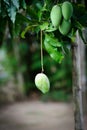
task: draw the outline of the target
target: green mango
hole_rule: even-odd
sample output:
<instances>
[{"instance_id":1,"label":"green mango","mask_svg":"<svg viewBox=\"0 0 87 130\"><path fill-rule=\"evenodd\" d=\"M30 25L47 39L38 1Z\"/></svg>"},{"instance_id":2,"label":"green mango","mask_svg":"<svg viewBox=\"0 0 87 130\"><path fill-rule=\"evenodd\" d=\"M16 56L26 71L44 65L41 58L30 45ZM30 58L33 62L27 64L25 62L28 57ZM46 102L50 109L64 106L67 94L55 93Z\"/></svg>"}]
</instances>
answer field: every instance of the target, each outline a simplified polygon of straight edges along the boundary
<instances>
[{"instance_id":1,"label":"green mango","mask_svg":"<svg viewBox=\"0 0 87 130\"><path fill-rule=\"evenodd\" d=\"M43 93L47 93L49 91L50 87L50 83L48 77L43 73L38 73L35 77L35 84L38 89Z\"/></svg>"},{"instance_id":2,"label":"green mango","mask_svg":"<svg viewBox=\"0 0 87 130\"><path fill-rule=\"evenodd\" d=\"M50 18L54 27L58 27L62 19L62 11L60 6L56 5L54 5L52 9L50 14Z\"/></svg>"},{"instance_id":3,"label":"green mango","mask_svg":"<svg viewBox=\"0 0 87 130\"><path fill-rule=\"evenodd\" d=\"M71 3L67 1L63 3L62 6L62 13L65 20L69 20L71 17L73 13L73 7Z\"/></svg>"},{"instance_id":4,"label":"green mango","mask_svg":"<svg viewBox=\"0 0 87 130\"><path fill-rule=\"evenodd\" d=\"M63 20L60 26L59 25L59 30L61 34L66 35L69 33L71 26L71 20L67 21L64 19Z\"/></svg>"}]
</instances>

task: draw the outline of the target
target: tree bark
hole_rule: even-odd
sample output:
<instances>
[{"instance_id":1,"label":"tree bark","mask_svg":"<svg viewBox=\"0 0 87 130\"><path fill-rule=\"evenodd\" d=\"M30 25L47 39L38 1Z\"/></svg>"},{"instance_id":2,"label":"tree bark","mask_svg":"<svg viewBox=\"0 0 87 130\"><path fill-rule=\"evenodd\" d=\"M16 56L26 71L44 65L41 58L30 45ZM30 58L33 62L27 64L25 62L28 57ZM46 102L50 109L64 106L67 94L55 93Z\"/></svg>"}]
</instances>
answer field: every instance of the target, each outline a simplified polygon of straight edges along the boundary
<instances>
[{"instance_id":1,"label":"tree bark","mask_svg":"<svg viewBox=\"0 0 87 130\"><path fill-rule=\"evenodd\" d=\"M80 64L81 66L80 62L81 64L80 57L80 43L79 34L77 30L76 37L76 42L74 43L72 43L72 61L73 65L72 69L73 68L72 72L73 84L73 96L74 108L74 112L75 126L75 130L84 130L83 123L83 114L82 99L82 93L81 78L81 68Z\"/></svg>"},{"instance_id":2,"label":"tree bark","mask_svg":"<svg viewBox=\"0 0 87 130\"><path fill-rule=\"evenodd\" d=\"M87 104L86 93L87 95L86 90L86 47L81 38L80 39L80 44L81 42L80 46L80 50L81 64L81 78L82 92L82 96L83 110L83 115L85 115L87 111Z\"/></svg>"}]
</instances>

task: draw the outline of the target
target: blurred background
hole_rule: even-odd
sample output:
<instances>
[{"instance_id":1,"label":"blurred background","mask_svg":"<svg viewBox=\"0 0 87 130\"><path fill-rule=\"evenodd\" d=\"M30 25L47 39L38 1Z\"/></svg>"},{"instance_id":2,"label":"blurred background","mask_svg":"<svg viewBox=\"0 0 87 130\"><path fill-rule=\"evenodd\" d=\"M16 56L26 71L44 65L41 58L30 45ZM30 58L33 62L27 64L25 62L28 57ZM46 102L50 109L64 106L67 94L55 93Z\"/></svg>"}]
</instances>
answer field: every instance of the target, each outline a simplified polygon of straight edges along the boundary
<instances>
[{"instance_id":1,"label":"blurred background","mask_svg":"<svg viewBox=\"0 0 87 130\"><path fill-rule=\"evenodd\" d=\"M67 100L71 99L72 93L72 61L71 52L69 52L66 54L64 59L61 64L59 64L52 59L45 50L46 49L43 49L44 53L44 72L49 78L51 86L50 92L44 95L37 89L34 82L36 74L40 72L41 72L40 49L40 45L36 38L34 34L28 34L28 35L27 39L24 40L16 38L13 44L11 43L11 39L8 37L0 49L0 84L1 94L0 94L2 102L6 101L7 102L11 101L20 100L25 97L30 98L39 99L45 101L69 101Z\"/></svg>"},{"instance_id":2,"label":"blurred background","mask_svg":"<svg viewBox=\"0 0 87 130\"><path fill-rule=\"evenodd\" d=\"M39 42L34 34L27 34L28 36L25 40L17 38L14 41L14 43L12 43L10 37L8 36L4 42L0 49L0 130L12 130L10 129L17 130L57 130L58 126L61 130L69 130L69 129L73 130L74 124L73 116L72 97L72 62L71 53L66 54L65 58L61 64L56 63L48 54L44 48L44 66L45 72L44 72L48 77L50 81L51 87L49 92L45 94L43 94L36 88L34 80L37 73L41 72L40 50L40 46Z\"/></svg>"},{"instance_id":3,"label":"blurred background","mask_svg":"<svg viewBox=\"0 0 87 130\"><path fill-rule=\"evenodd\" d=\"M42 94L36 87L34 81L35 77L37 73L41 72L40 47L40 40L39 40L36 32L30 32L30 31L26 33L25 39L20 38L20 34L23 30L26 25L20 22L18 23L22 26L17 26L15 33L15 36L12 40L12 32L9 31L9 23L12 21L8 20L6 24L4 23L6 19L2 20L2 16L0 16L0 21L2 21L0 27L0 130L12 130L10 129L17 130L58 130L56 129L63 130L74 130L73 104L72 87L72 56L71 51L67 51L67 52L64 59L61 64L60 64L56 62L52 59L51 58L45 50L45 48L43 48L44 60L44 72L48 77L50 81L51 86L50 87L50 91L46 94ZM83 54L82 60L83 76L82 74L83 80L83 105L84 113L86 113L87 112L86 108L87 100L86 76L87 76L87 56L86 58L87 52L87 47L84 46L82 50ZM33 2L37 2L35 1L31 2L26 0L26 2L29 6L33 4ZM67 48L71 49L69 44ZM17 17L21 17L18 13ZM4 34L3 39L2 36L3 32ZM38 5L39 7L39 3L40 4L38 0ZM10 24L11 28L13 27ZM23 13L25 13L24 10Z\"/></svg>"}]
</instances>

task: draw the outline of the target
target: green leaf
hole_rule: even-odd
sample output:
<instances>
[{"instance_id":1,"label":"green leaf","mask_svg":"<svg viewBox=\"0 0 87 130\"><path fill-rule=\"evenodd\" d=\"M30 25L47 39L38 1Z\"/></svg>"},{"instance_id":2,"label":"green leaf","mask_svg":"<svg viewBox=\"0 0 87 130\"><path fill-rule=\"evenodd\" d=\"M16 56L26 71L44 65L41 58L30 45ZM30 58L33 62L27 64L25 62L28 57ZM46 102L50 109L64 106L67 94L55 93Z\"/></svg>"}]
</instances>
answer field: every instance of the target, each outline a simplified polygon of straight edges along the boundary
<instances>
[{"instance_id":1,"label":"green leaf","mask_svg":"<svg viewBox=\"0 0 87 130\"><path fill-rule=\"evenodd\" d=\"M11 6L11 7L7 9L8 13L8 15L13 23L15 22L16 16L16 8L13 6Z\"/></svg>"},{"instance_id":2,"label":"green leaf","mask_svg":"<svg viewBox=\"0 0 87 130\"><path fill-rule=\"evenodd\" d=\"M41 26L40 24L40 29L43 30L49 29L48 28L49 23L48 22L44 22Z\"/></svg>"},{"instance_id":3,"label":"green leaf","mask_svg":"<svg viewBox=\"0 0 87 130\"><path fill-rule=\"evenodd\" d=\"M52 58L56 61L60 63L61 63L61 62L64 57L63 52L62 54L62 49L60 50L57 49L57 47L61 48L61 46L57 39L51 34L50 36L50 34L46 34L45 37L44 44L47 52L50 54L51 58ZM59 45L58 46L58 44L59 44Z\"/></svg>"},{"instance_id":4,"label":"green leaf","mask_svg":"<svg viewBox=\"0 0 87 130\"><path fill-rule=\"evenodd\" d=\"M45 41L49 43L51 46L56 47L61 47L62 46L61 41L60 43L56 37L54 37L53 33L50 34L46 34L45 37Z\"/></svg>"},{"instance_id":5,"label":"green leaf","mask_svg":"<svg viewBox=\"0 0 87 130\"><path fill-rule=\"evenodd\" d=\"M37 23L35 26L34 24L32 25L27 26L21 34L21 37L24 38L25 38L25 35L30 29L31 33L34 29L34 32L38 30L39 29Z\"/></svg>"},{"instance_id":6,"label":"green leaf","mask_svg":"<svg viewBox=\"0 0 87 130\"><path fill-rule=\"evenodd\" d=\"M84 4L73 4L74 10L74 14L73 15L76 20L79 21L80 24L85 27L87 26L87 11ZM75 24L74 21L73 23Z\"/></svg>"},{"instance_id":7,"label":"green leaf","mask_svg":"<svg viewBox=\"0 0 87 130\"><path fill-rule=\"evenodd\" d=\"M25 0L19 0L20 4L20 8L26 9L26 4Z\"/></svg>"},{"instance_id":8,"label":"green leaf","mask_svg":"<svg viewBox=\"0 0 87 130\"><path fill-rule=\"evenodd\" d=\"M19 0L9 0L11 1L7 0L2 0L10 7L12 3L17 9L19 9Z\"/></svg>"},{"instance_id":9,"label":"green leaf","mask_svg":"<svg viewBox=\"0 0 87 130\"><path fill-rule=\"evenodd\" d=\"M25 38L26 31L27 33L29 31L31 27L29 26L27 26L21 34L21 37L24 38Z\"/></svg>"},{"instance_id":10,"label":"green leaf","mask_svg":"<svg viewBox=\"0 0 87 130\"><path fill-rule=\"evenodd\" d=\"M18 9L19 9L19 0L12 0L14 6Z\"/></svg>"},{"instance_id":11,"label":"green leaf","mask_svg":"<svg viewBox=\"0 0 87 130\"><path fill-rule=\"evenodd\" d=\"M32 20L38 20L38 14L34 7L32 6L27 6L27 11L28 17Z\"/></svg>"},{"instance_id":12,"label":"green leaf","mask_svg":"<svg viewBox=\"0 0 87 130\"><path fill-rule=\"evenodd\" d=\"M81 30L83 27L80 23L80 22L76 20L75 19L74 24L76 28Z\"/></svg>"},{"instance_id":13,"label":"green leaf","mask_svg":"<svg viewBox=\"0 0 87 130\"><path fill-rule=\"evenodd\" d=\"M77 29L72 28L70 32L71 33L68 33L67 37L69 37L74 43L76 38L76 33Z\"/></svg>"},{"instance_id":14,"label":"green leaf","mask_svg":"<svg viewBox=\"0 0 87 130\"><path fill-rule=\"evenodd\" d=\"M9 7L10 3L9 0L3 0Z\"/></svg>"},{"instance_id":15,"label":"green leaf","mask_svg":"<svg viewBox=\"0 0 87 130\"><path fill-rule=\"evenodd\" d=\"M50 55L55 61L61 63L62 59L63 61L64 56L62 52L57 51L53 51Z\"/></svg>"},{"instance_id":16,"label":"green leaf","mask_svg":"<svg viewBox=\"0 0 87 130\"><path fill-rule=\"evenodd\" d=\"M52 53L55 49L56 50L58 49L49 44L49 41L48 43L45 39L44 42L45 48L48 53Z\"/></svg>"},{"instance_id":17,"label":"green leaf","mask_svg":"<svg viewBox=\"0 0 87 130\"><path fill-rule=\"evenodd\" d=\"M14 31L14 35L17 36L18 36L21 30L21 27L25 24L29 23L30 22L29 19L22 15L23 14L17 13L15 24Z\"/></svg>"},{"instance_id":18,"label":"green leaf","mask_svg":"<svg viewBox=\"0 0 87 130\"><path fill-rule=\"evenodd\" d=\"M11 21L14 23L15 22L17 10L19 9L19 0L9 0L11 1L7 0L4 0L5 4L8 14L8 16L9 16Z\"/></svg>"}]
</instances>

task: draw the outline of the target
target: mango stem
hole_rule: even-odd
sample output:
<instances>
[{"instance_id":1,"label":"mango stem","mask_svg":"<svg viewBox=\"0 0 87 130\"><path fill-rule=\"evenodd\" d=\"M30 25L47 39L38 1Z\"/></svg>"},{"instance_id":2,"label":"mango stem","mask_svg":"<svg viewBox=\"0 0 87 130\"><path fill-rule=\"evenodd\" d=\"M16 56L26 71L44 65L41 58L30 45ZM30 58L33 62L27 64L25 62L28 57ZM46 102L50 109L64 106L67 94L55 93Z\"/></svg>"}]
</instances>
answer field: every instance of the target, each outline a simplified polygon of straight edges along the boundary
<instances>
[{"instance_id":1,"label":"mango stem","mask_svg":"<svg viewBox=\"0 0 87 130\"><path fill-rule=\"evenodd\" d=\"M43 73L44 72L43 61L43 48L42 41L42 37L43 33L41 29L40 34L40 36L41 40L40 38L41 47L40 45L41 49L41 70L42 68L41 72Z\"/></svg>"}]
</instances>

